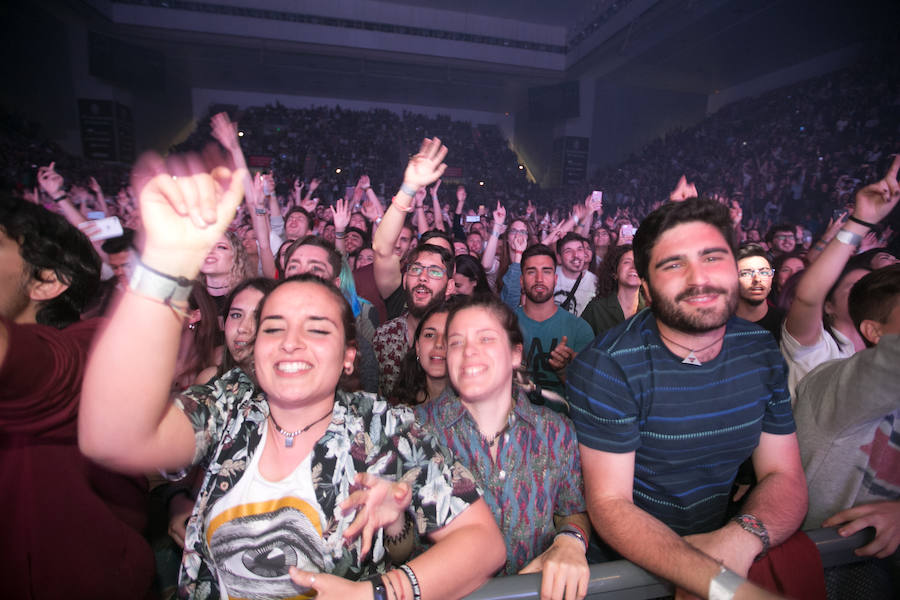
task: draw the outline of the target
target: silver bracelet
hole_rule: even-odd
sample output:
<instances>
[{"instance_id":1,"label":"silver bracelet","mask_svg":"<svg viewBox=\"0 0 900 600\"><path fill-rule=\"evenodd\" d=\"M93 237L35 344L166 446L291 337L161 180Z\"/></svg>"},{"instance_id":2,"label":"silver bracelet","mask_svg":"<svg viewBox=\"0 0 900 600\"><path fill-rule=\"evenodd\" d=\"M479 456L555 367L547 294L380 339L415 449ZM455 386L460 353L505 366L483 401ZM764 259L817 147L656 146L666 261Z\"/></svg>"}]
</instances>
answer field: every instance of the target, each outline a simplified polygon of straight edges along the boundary
<instances>
[{"instance_id":1,"label":"silver bracelet","mask_svg":"<svg viewBox=\"0 0 900 600\"><path fill-rule=\"evenodd\" d=\"M732 600L737 590L746 580L734 572L721 565L718 573L710 580L708 595L709 600Z\"/></svg>"}]
</instances>

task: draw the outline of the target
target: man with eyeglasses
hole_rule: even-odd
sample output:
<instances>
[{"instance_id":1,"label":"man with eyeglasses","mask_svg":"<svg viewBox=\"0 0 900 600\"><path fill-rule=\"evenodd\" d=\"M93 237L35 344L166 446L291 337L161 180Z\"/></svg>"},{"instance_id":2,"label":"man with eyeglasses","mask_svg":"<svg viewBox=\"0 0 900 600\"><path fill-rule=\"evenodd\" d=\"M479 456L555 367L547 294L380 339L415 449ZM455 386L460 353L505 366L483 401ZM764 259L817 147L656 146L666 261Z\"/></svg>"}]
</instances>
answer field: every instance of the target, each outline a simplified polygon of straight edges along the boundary
<instances>
[{"instance_id":1,"label":"man with eyeglasses","mask_svg":"<svg viewBox=\"0 0 900 600\"><path fill-rule=\"evenodd\" d=\"M446 248L430 243L425 243L415 248L411 253L403 278L403 287L405 296L407 311L399 316L383 324L377 329L373 343L380 367L379 390L384 397L390 397L398 375L401 361L412 342L412 336L422 316L434 306L444 301L448 294L448 284L453 274L453 254Z\"/></svg>"},{"instance_id":2,"label":"man with eyeglasses","mask_svg":"<svg viewBox=\"0 0 900 600\"><path fill-rule=\"evenodd\" d=\"M771 290L774 277L774 271L763 248L756 244L746 244L739 249L737 256L737 260L739 283L739 300L736 312L736 316L756 324L771 332L775 339L780 342L781 332L781 324L784 317L784 313L766 301Z\"/></svg>"},{"instance_id":3,"label":"man with eyeglasses","mask_svg":"<svg viewBox=\"0 0 900 600\"><path fill-rule=\"evenodd\" d=\"M786 223L773 226L769 231L767 237L768 246L773 257L783 254L788 254L794 251L797 242L793 225Z\"/></svg>"}]
</instances>

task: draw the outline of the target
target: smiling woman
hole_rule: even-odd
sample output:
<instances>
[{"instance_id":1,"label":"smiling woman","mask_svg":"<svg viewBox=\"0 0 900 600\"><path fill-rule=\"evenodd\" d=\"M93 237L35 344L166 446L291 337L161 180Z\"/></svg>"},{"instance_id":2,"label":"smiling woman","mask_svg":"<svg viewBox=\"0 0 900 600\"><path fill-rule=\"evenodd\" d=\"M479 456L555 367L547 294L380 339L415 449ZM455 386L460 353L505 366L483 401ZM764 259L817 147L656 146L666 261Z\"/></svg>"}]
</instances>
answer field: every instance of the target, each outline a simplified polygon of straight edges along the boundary
<instances>
[{"instance_id":1,"label":"smiling woman","mask_svg":"<svg viewBox=\"0 0 900 600\"><path fill-rule=\"evenodd\" d=\"M542 598L583 598L587 591L588 571L585 550L590 525L585 510L579 451L570 420L545 407L532 405L512 379L522 360L523 339L515 314L495 296L476 297L452 306L446 318L447 372L458 397L448 389L436 400L417 406L417 415L474 475L507 542L506 574L542 572Z\"/></svg>"},{"instance_id":2,"label":"smiling woman","mask_svg":"<svg viewBox=\"0 0 900 600\"><path fill-rule=\"evenodd\" d=\"M260 300L254 346L255 382L238 367L204 386L193 386L170 402L160 382L169 379L181 321L180 283L196 274L233 215L244 174L217 168L215 179L192 159L177 165L194 173L179 191L196 218L196 207L220 204L205 228L173 209L168 192L171 178L156 178L168 168L153 158L136 169L147 242L140 262L147 278L169 279L145 285L136 277L100 337L86 374L79 439L83 453L106 465L127 471L180 470L199 463L208 466L185 535L185 550L179 579L180 593L196 599L242 595L248 590L271 598L294 597L314 589L323 598L372 598L374 585L388 583L405 597L462 596L473 590L502 564L502 538L470 475L432 440L422 435L409 409L391 408L377 396L340 390L340 376L352 372L356 349L352 310L336 286L308 274L284 280ZM434 545L398 570L389 570L391 544L411 543L413 526ZM226 192L202 199L219 185ZM120 400L127 389L130 400L127 409ZM480 550L476 557L468 549L477 544Z\"/></svg>"}]
</instances>

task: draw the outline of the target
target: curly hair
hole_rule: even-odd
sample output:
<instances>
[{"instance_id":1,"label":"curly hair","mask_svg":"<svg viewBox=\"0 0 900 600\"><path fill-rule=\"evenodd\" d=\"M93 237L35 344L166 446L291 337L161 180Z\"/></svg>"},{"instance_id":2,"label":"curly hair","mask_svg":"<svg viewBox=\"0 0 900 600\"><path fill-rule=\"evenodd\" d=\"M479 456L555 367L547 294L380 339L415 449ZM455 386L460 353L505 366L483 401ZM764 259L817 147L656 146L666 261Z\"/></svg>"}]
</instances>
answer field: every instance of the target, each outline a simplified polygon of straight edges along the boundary
<instances>
[{"instance_id":1,"label":"curly hair","mask_svg":"<svg viewBox=\"0 0 900 600\"><path fill-rule=\"evenodd\" d=\"M25 264L25 274L29 280L45 281L45 271L52 271L58 280L67 286L65 290L54 298L39 303L36 315L36 322L61 329L79 320L81 312L97 290L100 280L101 261L87 237L62 217L34 204L4 195L0 199L0 230L18 245L20 254Z\"/></svg>"},{"instance_id":2,"label":"curly hair","mask_svg":"<svg viewBox=\"0 0 900 600\"><path fill-rule=\"evenodd\" d=\"M231 231L226 231L223 235L231 247L233 254L233 259L231 268L229 274L228 287L229 291L233 289L244 280L255 275L256 270L255 265L251 265L249 257L240 239L237 234ZM205 286L207 282L206 274L201 274L201 280Z\"/></svg>"}]
</instances>

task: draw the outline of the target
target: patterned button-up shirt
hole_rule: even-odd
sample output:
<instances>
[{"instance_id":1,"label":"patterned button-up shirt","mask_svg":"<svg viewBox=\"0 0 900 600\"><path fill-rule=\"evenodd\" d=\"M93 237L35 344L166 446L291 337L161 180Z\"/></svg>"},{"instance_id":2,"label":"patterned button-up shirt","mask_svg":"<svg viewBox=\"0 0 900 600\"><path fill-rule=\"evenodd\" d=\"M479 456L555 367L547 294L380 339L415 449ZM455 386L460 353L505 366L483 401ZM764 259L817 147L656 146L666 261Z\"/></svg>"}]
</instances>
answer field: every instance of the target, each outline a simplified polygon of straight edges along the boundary
<instances>
[{"instance_id":1,"label":"patterned button-up shirt","mask_svg":"<svg viewBox=\"0 0 900 600\"><path fill-rule=\"evenodd\" d=\"M389 479L408 481L413 491L411 510L415 512L418 533L422 535L446 525L478 498L479 494L471 475L420 429L411 410L391 407L377 396L363 392L347 393L337 391L330 426L313 447L311 468L316 497L327 519L322 535L327 551L325 562L327 572L350 579L358 580L385 569L388 560L379 531L370 555L360 561L361 537L351 546L344 547L342 535L355 513L342 514L336 507L348 496L356 473L367 472ZM179 597L196 599L219 598L216 570L207 542L204 527L213 506L243 475L262 438L262 427L270 412L264 395L240 369L234 369L207 385L193 387L177 397L176 403L185 413L194 428L196 444L195 464L203 462L207 467L201 489L186 531L184 552L179 580Z\"/></svg>"},{"instance_id":2,"label":"patterned button-up shirt","mask_svg":"<svg viewBox=\"0 0 900 600\"><path fill-rule=\"evenodd\" d=\"M493 460L490 449L480 433L474 420L455 395L446 391L434 401L416 407L417 418L425 425L433 428L435 434L473 474L504 536L507 549L506 574L516 573L551 545L556 531L553 515L566 516L586 511L579 452L573 426L567 418L547 408L533 405L520 393L510 415L506 432L500 436L497 460Z\"/></svg>"},{"instance_id":3,"label":"patterned button-up shirt","mask_svg":"<svg viewBox=\"0 0 900 600\"><path fill-rule=\"evenodd\" d=\"M409 347L408 339L407 312L400 316L385 323L377 329L373 341L373 345L379 364L379 393L384 397L392 397L394 386L398 378L401 363Z\"/></svg>"}]
</instances>

